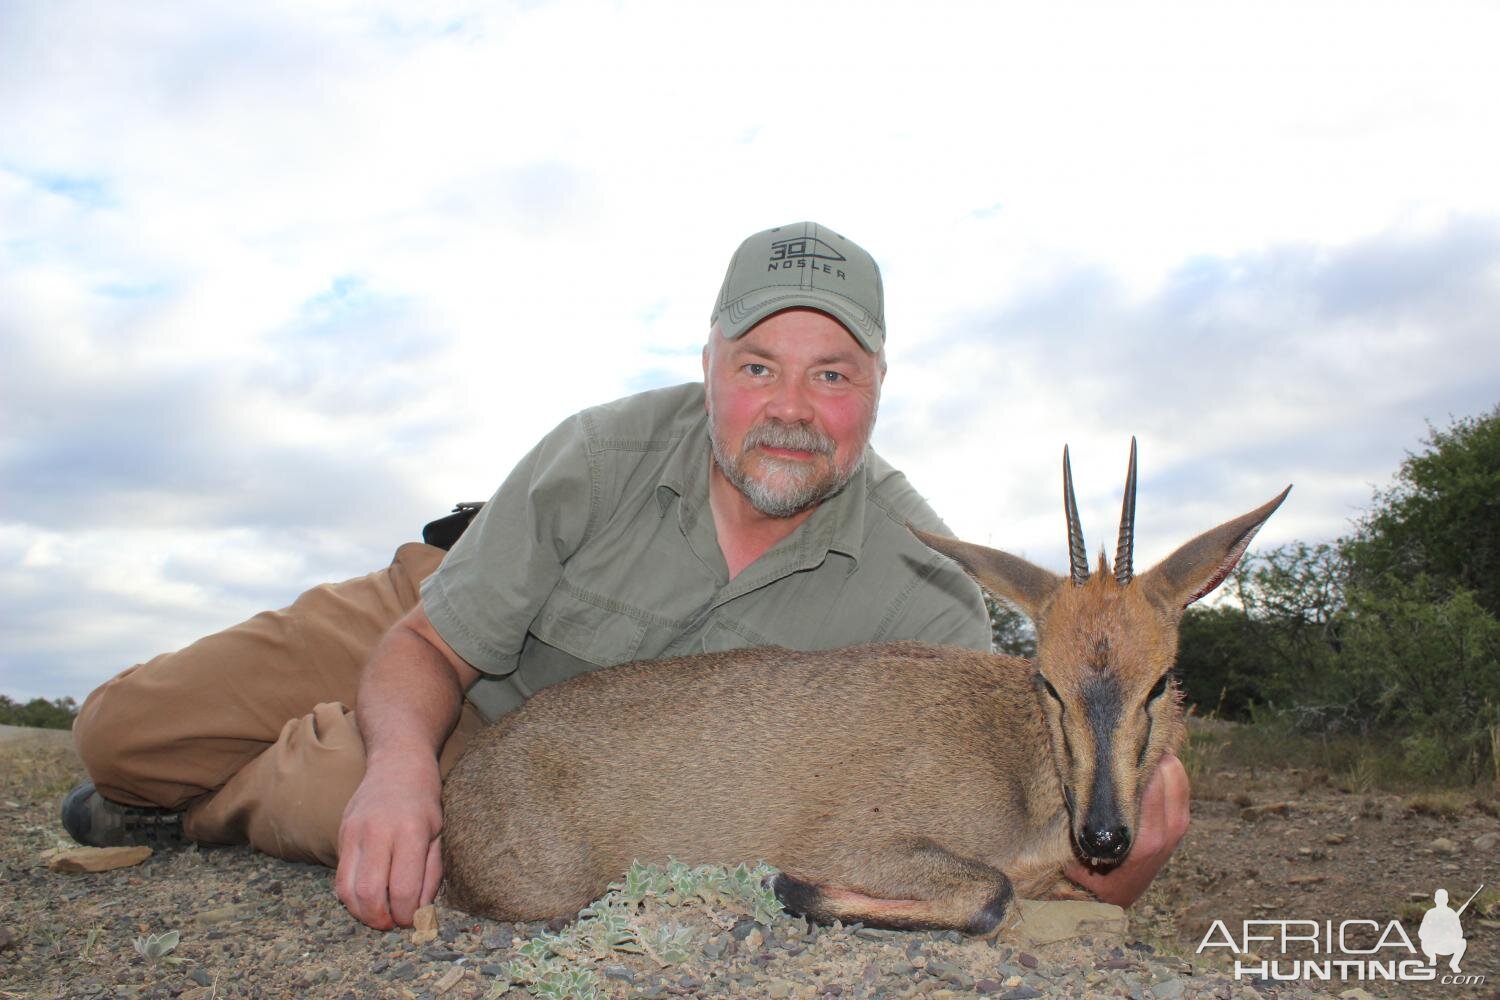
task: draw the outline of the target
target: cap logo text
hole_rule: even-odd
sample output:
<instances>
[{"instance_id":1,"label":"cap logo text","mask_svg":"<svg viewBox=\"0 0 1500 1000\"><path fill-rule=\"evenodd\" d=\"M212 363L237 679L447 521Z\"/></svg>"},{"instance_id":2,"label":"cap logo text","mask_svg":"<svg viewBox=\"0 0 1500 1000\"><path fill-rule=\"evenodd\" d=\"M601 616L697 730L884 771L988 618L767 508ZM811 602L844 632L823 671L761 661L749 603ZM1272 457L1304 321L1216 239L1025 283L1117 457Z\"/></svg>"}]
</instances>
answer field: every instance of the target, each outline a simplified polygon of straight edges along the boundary
<instances>
[{"instance_id":1,"label":"cap logo text","mask_svg":"<svg viewBox=\"0 0 1500 1000\"><path fill-rule=\"evenodd\" d=\"M768 270L773 272L779 269L809 268L844 279L845 272L820 261L843 262L847 259L833 247L814 237L799 237L774 241L768 263Z\"/></svg>"}]
</instances>

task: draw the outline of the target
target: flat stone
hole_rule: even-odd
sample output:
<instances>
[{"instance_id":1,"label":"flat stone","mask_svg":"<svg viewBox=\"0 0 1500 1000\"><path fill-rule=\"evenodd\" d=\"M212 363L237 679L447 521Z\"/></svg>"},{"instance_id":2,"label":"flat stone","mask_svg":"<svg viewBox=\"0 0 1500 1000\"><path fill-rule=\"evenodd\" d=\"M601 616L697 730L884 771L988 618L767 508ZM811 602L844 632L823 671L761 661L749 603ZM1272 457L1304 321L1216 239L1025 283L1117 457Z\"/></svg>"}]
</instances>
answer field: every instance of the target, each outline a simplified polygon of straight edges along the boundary
<instances>
[{"instance_id":1,"label":"flat stone","mask_svg":"<svg viewBox=\"0 0 1500 1000\"><path fill-rule=\"evenodd\" d=\"M1475 837L1472 844L1478 849L1484 851L1489 851L1494 849L1500 845L1500 833L1492 832L1488 832Z\"/></svg>"},{"instance_id":2,"label":"flat stone","mask_svg":"<svg viewBox=\"0 0 1500 1000\"><path fill-rule=\"evenodd\" d=\"M433 985L433 995L440 995L450 990L462 980L465 970L463 966L455 964L448 969Z\"/></svg>"},{"instance_id":3,"label":"flat stone","mask_svg":"<svg viewBox=\"0 0 1500 1000\"><path fill-rule=\"evenodd\" d=\"M1176 1000L1182 996L1185 990L1185 986L1181 979L1173 978L1155 984L1149 989L1153 1000Z\"/></svg>"},{"instance_id":4,"label":"flat stone","mask_svg":"<svg viewBox=\"0 0 1500 1000\"><path fill-rule=\"evenodd\" d=\"M1452 854L1456 852L1457 846L1453 840L1445 837L1440 837L1433 840L1429 846L1434 852L1445 854Z\"/></svg>"},{"instance_id":5,"label":"flat stone","mask_svg":"<svg viewBox=\"0 0 1500 1000\"><path fill-rule=\"evenodd\" d=\"M198 912L187 919L189 923L196 926L207 927L248 918L255 914L256 910L254 903L245 902L236 904L231 904Z\"/></svg>"},{"instance_id":6,"label":"flat stone","mask_svg":"<svg viewBox=\"0 0 1500 1000\"><path fill-rule=\"evenodd\" d=\"M127 847L83 847L68 849L52 854L47 861L47 867L53 871L69 873L96 873L138 865L151 856L153 852L150 847L142 845Z\"/></svg>"},{"instance_id":7,"label":"flat stone","mask_svg":"<svg viewBox=\"0 0 1500 1000\"><path fill-rule=\"evenodd\" d=\"M1241 810L1240 815L1242 820L1252 821L1261 819L1272 815L1285 817L1290 814L1294 808L1294 804L1286 801L1250 806Z\"/></svg>"},{"instance_id":8,"label":"flat stone","mask_svg":"<svg viewBox=\"0 0 1500 1000\"><path fill-rule=\"evenodd\" d=\"M1018 900L1013 905L1013 924L1001 933L1008 940L1031 948L1083 937L1103 938L1114 944L1122 940L1128 929L1128 921L1123 909L1112 904L1073 900ZM1030 969L1036 966L1025 961L1028 956L1023 955L1020 961Z\"/></svg>"}]
</instances>

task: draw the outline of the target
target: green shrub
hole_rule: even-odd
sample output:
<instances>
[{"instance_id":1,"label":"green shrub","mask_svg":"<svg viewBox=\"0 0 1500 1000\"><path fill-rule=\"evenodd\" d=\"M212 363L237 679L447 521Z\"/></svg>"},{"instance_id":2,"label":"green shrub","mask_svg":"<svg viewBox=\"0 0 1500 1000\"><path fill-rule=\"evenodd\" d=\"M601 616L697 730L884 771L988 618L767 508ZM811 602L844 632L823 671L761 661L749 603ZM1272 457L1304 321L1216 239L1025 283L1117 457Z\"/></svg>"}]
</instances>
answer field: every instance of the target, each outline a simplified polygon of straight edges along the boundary
<instances>
[{"instance_id":1,"label":"green shrub","mask_svg":"<svg viewBox=\"0 0 1500 1000\"><path fill-rule=\"evenodd\" d=\"M40 698L35 698L23 705L0 693L0 724L41 728L71 729L79 706L71 696L50 701Z\"/></svg>"}]
</instances>

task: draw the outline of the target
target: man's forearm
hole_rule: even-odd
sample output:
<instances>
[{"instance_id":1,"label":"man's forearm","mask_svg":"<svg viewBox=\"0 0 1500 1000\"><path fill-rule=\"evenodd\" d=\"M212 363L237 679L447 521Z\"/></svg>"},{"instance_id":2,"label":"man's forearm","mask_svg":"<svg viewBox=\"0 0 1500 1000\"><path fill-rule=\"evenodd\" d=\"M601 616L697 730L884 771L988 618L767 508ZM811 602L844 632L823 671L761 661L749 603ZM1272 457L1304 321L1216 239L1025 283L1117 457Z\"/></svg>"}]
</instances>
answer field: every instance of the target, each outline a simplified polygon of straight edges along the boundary
<instances>
[{"instance_id":1,"label":"man's forearm","mask_svg":"<svg viewBox=\"0 0 1500 1000\"><path fill-rule=\"evenodd\" d=\"M439 650L405 623L398 623L383 639L363 672L357 698L356 715L371 766L383 759L419 753L435 756L457 721L463 693L456 675Z\"/></svg>"}]
</instances>

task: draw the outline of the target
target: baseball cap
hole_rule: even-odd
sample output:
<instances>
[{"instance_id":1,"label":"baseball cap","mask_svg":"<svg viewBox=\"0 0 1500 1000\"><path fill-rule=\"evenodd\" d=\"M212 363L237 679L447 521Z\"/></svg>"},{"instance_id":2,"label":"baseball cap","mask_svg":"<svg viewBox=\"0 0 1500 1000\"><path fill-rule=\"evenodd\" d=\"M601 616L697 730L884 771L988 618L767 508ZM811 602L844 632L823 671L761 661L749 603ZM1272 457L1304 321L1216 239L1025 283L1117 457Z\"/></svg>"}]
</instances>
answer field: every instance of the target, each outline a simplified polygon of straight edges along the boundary
<instances>
[{"instance_id":1,"label":"baseball cap","mask_svg":"<svg viewBox=\"0 0 1500 1000\"><path fill-rule=\"evenodd\" d=\"M864 349L874 354L884 342L883 289L878 265L865 250L832 230L810 221L785 225L754 234L742 242L732 258L711 318L727 339L736 339L771 314L793 307L807 307L827 313L844 325Z\"/></svg>"}]
</instances>

